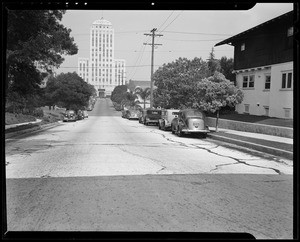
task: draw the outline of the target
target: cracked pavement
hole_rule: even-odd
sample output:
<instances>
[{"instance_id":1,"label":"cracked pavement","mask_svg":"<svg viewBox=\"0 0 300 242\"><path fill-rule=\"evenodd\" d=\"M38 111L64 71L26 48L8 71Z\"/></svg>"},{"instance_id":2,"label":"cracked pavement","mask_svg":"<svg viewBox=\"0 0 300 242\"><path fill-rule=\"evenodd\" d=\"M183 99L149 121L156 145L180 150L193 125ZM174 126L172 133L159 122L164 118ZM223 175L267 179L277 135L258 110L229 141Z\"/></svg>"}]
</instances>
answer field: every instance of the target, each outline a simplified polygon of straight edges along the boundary
<instances>
[{"instance_id":1,"label":"cracked pavement","mask_svg":"<svg viewBox=\"0 0 300 242\"><path fill-rule=\"evenodd\" d=\"M8 217L8 230L29 231L154 231L231 232L249 232L258 238L292 238L293 190L293 161L271 156L259 156L234 149L226 148L216 144L207 139L201 139L188 136L178 137L169 132L160 130L155 126L144 126L136 121L121 118L120 113L113 110L109 101L100 99L87 119L72 123L63 123L53 128L30 135L25 135L20 138L8 139L5 144Z\"/></svg>"}]
</instances>

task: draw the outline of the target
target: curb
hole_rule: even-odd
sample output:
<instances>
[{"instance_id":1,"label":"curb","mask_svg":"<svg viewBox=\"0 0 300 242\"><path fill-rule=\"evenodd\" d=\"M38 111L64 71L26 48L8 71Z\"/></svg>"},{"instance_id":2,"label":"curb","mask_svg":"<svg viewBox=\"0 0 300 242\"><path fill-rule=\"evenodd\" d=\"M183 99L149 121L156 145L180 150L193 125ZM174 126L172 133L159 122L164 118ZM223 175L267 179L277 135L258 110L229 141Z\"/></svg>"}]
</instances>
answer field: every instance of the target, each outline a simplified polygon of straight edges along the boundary
<instances>
[{"instance_id":1,"label":"curb","mask_svg":"<svg viewBox=\"0 0 300 242\"><path fill-rule=\"evenodd\" d=\"M273 155L278 156L289 159L293 160L293 152L288 151L271 147L253 143L251 142L243 141L231 138L221 136L210 134L207 136L213 140L216 140L225 142L237 145L242 147L240 148L248 148L265 153L267 153Z\"/></svg>"},{"instance_id":2,"label":"curb","mask_svg":"<svg viewBox=\"0 0 300 242\"><path fill-rule=\"evenodd\" d=\"M56 126L60 124L61 121L57 121L52 123L39 125L31 128L26 128L22 130L13 132L5 133L5 139L7 139L22 135L24 134L36 132L46 130Z\"/></svg>"}]
</instances>

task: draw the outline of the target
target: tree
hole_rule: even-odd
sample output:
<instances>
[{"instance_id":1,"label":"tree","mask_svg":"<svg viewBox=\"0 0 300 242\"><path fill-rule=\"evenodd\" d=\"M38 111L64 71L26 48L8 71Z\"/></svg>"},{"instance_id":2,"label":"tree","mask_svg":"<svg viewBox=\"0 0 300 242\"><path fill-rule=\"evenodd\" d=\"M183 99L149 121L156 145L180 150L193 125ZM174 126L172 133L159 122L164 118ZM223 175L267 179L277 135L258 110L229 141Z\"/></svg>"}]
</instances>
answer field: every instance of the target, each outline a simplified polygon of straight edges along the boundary
<instances>
[{"instance_id":1,"label":"tree","mask_svg":"<svg viewBox=\"0 0 300 242\"><path fill-rule=\"evenodd\" d=\"M122 101L124 97L124 95L127 91L128 89L127 85L118 85L120 86L116 86L113 91L111 95L111 100L116 103L121 104Z\"/></svg>"},{"instance_id":2,"label":"tree","mask_svg":"<svg viewBox=\"0 0 300 242\"><path fill-rule=\"evenodd\" d=\"M210 51L208 62L207 62L209 70L209 74L210 76L214 74L216 71L220 71L220 65L219 60L215 59L214 48L212 48L211 53Z\"/></svg>"},{"instance_id":3,"label":"tree","mask_svg":"<svg viewBox=\"0 0 300 242\"><path fill-rule=\"evenodd\" d=\"M216 127L216 132L218 132L218 128L219 112L222 107L228 106L232 107L242 102L243 98L243 94L241 90L234 85L233 83L226 79L224 75L220 73L216 72L213 76L203 79L200 83L199 81L196 88L197 96L197 102L194 103L194 108L199 108L199 109L213 113L217 112Z\"/></svg>"},{"instance_id":4,"label":"tree","mask_svg":"<svg viewBox=\"0 0 300 242\"><path fill-rule=\"evenodd\" d=\"M165 108L172 108L191 107L195 100L194 92L197 82L202 79L208 76L209 72L208 68L207 63L200 58L194 58L193 60L189 60L186 58L179 58L174 62L165 64L156 71L153 76L154 84L157 88L155 92L154 99L154 103L158 106Z\"/></svg>"},{"instance_id":5,"label":"tree","mask_svg":"<svg viewBox=\"0 0 300 242\"><path fill-rule=\"evenodd\" d=\"M139 96L140 96L141 99L143 99L144 108L145 110L146 100L150 97L150 93L151 89L148 87L144 89L140 87L136 87L135 90L135 94Z\"/></svg>"},{"instance_id":6,"label":"tree","mask_svg":"<svg viewBox=\"0 0 300 242\"><path fill-rule=\"evenodd\" d=\"M73 73L62 73L56 77L50 77L47 83L45 90L45 96L48 102L52 106L59 103L64 107L68 109L73 109L76 111L79 109L83 109L88 106L90 97L96 92L93 86L85 82L82 78L77 75L74 71Z\"/></svg>"},{"instance_id":7,"label":"tree","mask_svg":"<svg viewBox=\"0 0 300 242\"><path fill-rule=\"evenodd\" d=\"M122 106L128 106L132 107L137 106L135 105L139 103L135 100L138 98L136 94L131 91L126 91L128 92L123 93L123 97L121 102Z\"/></svg>"},{"instance_id":8,"label":"tree","mask_svg":"<svg viewBox=\"0 0 300 242\"><path fill-rule=\"evenodd\" d=\"M228 58L224 56L220 59L219 64L220 62L220 71L225 77L236 85L236 77L234 73L232 73L234 69L234 63L233 58Z\"/></svg>"},{"instance_id":9,"label":"tree","mask_svg":"<svg viewBox=\"0 0 300 242\"><path fill-rule=\"evenodd\" d=\"M8 95L9 92L14 92L18 95L27 99L28 95L31 96L41 91L40 86L41 82L51 71L53 67L59 67L64 60L63 55L72 55L77 53L78 49L72 37L70 37L71 30L59 23L62 19L65 10L8 10L7 33L6 66L6 73L5 88L7 101L14 101L9 98L14 95Z\"/></svg>"}]
</instances>

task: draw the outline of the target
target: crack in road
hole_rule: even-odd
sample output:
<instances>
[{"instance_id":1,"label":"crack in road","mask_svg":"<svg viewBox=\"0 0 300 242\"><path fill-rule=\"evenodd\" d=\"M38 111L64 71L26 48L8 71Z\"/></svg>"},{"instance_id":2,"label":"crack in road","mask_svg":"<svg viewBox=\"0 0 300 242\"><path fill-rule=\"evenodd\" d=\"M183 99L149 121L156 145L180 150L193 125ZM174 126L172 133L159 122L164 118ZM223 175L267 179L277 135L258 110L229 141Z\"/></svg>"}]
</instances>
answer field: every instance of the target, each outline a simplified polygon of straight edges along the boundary
<instances>
[{"instance_id":1,"label":"crack in road","mask_svg":"<svg viewBox=\"0 0 300 242\"><path fill-rule=\"evenodd\" d=\"M231 163L216 165L216 168L213 169L209 171L212 171L217 170L219 167L228 165L243 164L248 166L260 168L265 169L269 169L274 171L278 174L280 175L283 173L279 170L274 168L262 166L255 165L249 164L241 159L240 159L230 156L223 155L213 151L211 150L220 146L218 145L215 147L208 149L210 148L202 147L198 147L200 146L196 144L192 144L188 145L182 142L173 140L167 137L163 134L162 134L155 132L157 130L152 130L149 132L154 133L160 135L164 138L171 142L179 144L186 147L191 148L195 147L195 148L204 150L215 155L217 155L221 157L232 159L236 161L237 162Z\"/></svg>"},{"instance_id":2,"label":"crack in road","mask_svg":"<svg viewBox=\"0 0 300 242\"><path fill-rule=\"evenodd\" d=\"M132 152L129 151L119 146L118 148L122 151L126 153L140 158L147 159L162 167L162 168L157 171L156 174L157 174L162 171L166 169L167 167L161 164L160 165L161 161L148 157L143 156L139 154Z\"/></svg>"}]
</instances>

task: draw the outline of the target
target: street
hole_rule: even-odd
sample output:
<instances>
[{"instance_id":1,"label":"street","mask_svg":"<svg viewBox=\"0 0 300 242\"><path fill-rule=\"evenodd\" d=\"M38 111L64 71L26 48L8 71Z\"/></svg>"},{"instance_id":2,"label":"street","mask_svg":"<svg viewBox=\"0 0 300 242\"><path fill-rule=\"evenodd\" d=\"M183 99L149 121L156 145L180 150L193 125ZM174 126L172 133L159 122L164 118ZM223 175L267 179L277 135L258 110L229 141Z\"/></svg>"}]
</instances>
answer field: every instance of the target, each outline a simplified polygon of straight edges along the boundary
<instances>
[{"instance_id":1,"label":"street","mask_svg":"<svg viewBox=\"0 0 300 242\"><path fill-rule=\"evenodd\" d=\"M123 119L120 112L115 111L110 99L98 99L93 111L89 112L89 118L75 122L62 123L51 129L18 138L6 140L5 152L6 156L7 222L8 231L130 231L247 232L259 239L293 239L293 162L289 160L264 158L217 145L209 140L192 137L178 137L169 132L159 130L157 126L145 126L134 120Z\"/></svg>"}]
</instances>

